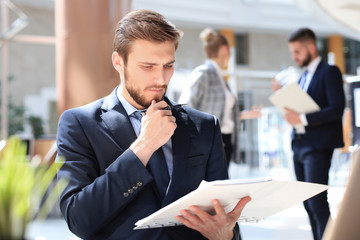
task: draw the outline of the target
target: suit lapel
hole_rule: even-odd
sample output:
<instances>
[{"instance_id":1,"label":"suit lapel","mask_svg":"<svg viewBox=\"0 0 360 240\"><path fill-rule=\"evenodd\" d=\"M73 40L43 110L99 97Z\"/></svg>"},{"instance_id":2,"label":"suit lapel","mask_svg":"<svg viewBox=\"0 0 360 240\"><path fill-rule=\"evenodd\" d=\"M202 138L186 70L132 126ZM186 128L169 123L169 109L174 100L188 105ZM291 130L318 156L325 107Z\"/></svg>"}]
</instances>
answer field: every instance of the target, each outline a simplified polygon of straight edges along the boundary
<instances>
[{"instance_id":1,"label":"suit lapel","mask_svg":"<svg viewBox=\"0 0 360 240\"><path fill-rule=\"evenodd\" d=\"M111 94L105 98L103 103L102 108L104 112L101 116L105 124L111 132L116 141L124 151L129 148L130 145L135 141L137 137L135 131L134 131L128 116L125 110L118 99L116 95L116 88ZM149 184L158 198L161 204L161 198L154 181Z\"/></svg>"},{"instance_id":2,"label":"suit lapel","mask_svg":"<svg viewBox=\"0 0 360 240\"><path fill-rule=\"evenodd\" d=\"M162 204L162 207L167 205L172 202L175 197L179 187L182 185L182 181L184 178L186 170L187 158L189 151L191 143L191 137L198 134L197 130L184 109L179 109L172 112L176 119L177 127L172 138L173 165L173 171L171 181L167 195L166 195Z\"/></svg>"},{"instance_id":3,"label":"suit lapel","mask_svg":"<svg viewBox=\"0 0 360 240\"><path fill-rule=\"evenodd\" d=\"M176 119L177 127L172 138L173 166L173 172L168 192L163 201L161 206L165 206L172 202L177 192L186 171L187 155L189 151L191 142L191 137L198 134L197 130L190 118L185 110L181 108L173 111L173 115ZM121 148L125 151L136 139L136 135L125 110L120 103L116 95L116 88L109 96L105 97L102 107L103 113L101 116L105 124L111 132L114 138ZM152 187L157 194L158 194L155 184L153 182ZM165 100L169 105L174 105L166 97ZM160 200L162 199L158 196Z\"/></svg>"},{"instance_id":4,"label":"suit lapel","mask_svg":"<svg viewBox=\"0 0 360 240\"><path fill-rule=\"evenodd\" d=\"M118 143L123 150L126 150L136 138L136 135L134 131L130 121L125 110L120 103L116 95L116 90L114 90L109 96L105 97L102 107L103 113L101 116L106 126L108 127L117 143Z\"/></svg>"}]
</instances>

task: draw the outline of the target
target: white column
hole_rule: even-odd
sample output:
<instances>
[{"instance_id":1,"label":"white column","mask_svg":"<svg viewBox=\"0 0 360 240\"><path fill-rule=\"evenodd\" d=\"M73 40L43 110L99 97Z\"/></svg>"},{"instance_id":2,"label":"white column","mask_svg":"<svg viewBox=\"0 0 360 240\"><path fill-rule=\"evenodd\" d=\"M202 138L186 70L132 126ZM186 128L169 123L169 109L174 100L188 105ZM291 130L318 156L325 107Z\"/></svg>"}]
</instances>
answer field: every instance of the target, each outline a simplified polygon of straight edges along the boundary
<instances>
[{"instance_id":1,"label":"white column","mask_svg":"<svg viewBox=\"0 0 360 240\"><path fill-rule=\"evenodd\" d=\"M8 71L9 65L9 58L8 41L3 37L1 44L1 48L2 53L1 62L2 63L1 70L1 139L6 139L8 136L8 83L9 69ZM1 17L2 27L1 32L5 32L9 27L9 10L5 0L1 1Z\"/></svg>"}]
</instances>

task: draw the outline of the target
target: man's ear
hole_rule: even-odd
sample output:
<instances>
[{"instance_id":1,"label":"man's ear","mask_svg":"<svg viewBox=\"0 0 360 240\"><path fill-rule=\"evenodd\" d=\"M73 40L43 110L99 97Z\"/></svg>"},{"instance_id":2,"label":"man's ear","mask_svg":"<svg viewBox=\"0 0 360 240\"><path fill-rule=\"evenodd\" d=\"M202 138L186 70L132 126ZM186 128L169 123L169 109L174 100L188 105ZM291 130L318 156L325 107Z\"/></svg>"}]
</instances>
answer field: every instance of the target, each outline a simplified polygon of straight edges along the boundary
<instances>
[{"instance_id":1,"label":"man's ear","mask_svg":"<svg viewBox=\"0 0 360 240\"><path fill-rule=\"evenodd\" d=\"M311 42L308 46L312 55L313 56L317 55L317 47L315 42Z\"/></svg>"},{"instance_id":2,"label":"man's ear","mask_svg":"<svg viewBox=\"0 0 360 240\"><path fill-rule=\"evenodd\" d=\"M114 68L120 73L122 73L124 68L124 63L123 59L117 52L113 52L112 55L112 63Z\"/></svg>"}]
</instances>

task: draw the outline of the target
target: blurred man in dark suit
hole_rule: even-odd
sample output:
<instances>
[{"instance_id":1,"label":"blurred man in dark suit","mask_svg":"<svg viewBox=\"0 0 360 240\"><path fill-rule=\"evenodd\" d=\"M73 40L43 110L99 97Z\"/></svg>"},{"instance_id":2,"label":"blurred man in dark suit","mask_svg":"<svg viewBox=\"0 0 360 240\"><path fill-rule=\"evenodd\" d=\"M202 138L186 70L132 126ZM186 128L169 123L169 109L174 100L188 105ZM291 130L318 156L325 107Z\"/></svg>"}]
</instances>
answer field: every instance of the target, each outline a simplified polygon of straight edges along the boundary
<instances>
[{"instance_id":1,"label":"blurred man in dark suit","mask_svg":"<svg viewBox=\"0 0 360 240\"><path fill-rule=\"evenodd\" d=\"M345 100L342 75L338 67L327 64L318 54L316 44L316 36L312 30L305 28L301 28L291 34L288 40L289 44L289 48L293 59L300 67L304 68L304 72L299 81L299 85L309 94L316 103L320 106L321 110L317 112L306 114L300 114L290 109L286 109L287 113L283 116L294 128L292 135L292 144L295 172L297 180L315 183L328 184L328 173L330 168L332 155L335 148L343 147L342 118L345 105ZM313 234L315 240L320 240L322 236L328 220L330 216L329 206L327 200L327 191L320 194L304 202L305 209L308 213Z\"/></svg>"}]
</instances>

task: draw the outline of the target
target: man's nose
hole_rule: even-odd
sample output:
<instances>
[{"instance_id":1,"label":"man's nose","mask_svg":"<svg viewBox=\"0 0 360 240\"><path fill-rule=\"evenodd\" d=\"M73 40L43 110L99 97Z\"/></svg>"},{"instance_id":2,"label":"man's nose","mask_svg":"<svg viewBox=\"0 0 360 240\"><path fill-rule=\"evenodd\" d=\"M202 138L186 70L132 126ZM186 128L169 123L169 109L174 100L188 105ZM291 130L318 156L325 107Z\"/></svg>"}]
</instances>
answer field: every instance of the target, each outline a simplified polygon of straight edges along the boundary
<instances>
[{"instance_id":1,"label":"man's nose","mask_svg":"<svg viewBox=\"0 0 360 240\"><path fill-rule=\"evenodd\" d=\"M165 72L162 68L161 70L157 71L156 75L154 77L154 81L157 83L155 84L162 85L166 84Z\"/></svg>"}]
</instances>

